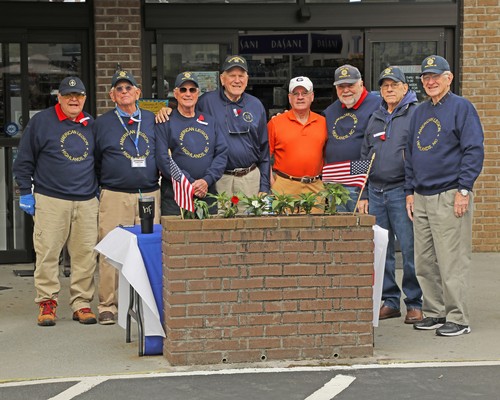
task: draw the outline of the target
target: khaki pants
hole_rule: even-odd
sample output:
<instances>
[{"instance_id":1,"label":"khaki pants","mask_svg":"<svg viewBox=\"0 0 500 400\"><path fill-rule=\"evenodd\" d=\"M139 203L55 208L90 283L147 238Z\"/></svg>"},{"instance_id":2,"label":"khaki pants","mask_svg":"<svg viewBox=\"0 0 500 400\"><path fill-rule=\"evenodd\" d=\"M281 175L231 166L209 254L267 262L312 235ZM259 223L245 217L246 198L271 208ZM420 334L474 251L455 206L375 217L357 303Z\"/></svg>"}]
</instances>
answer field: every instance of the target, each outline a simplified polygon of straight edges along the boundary
<instances>
[{"instance_id":1,"label":"khaki pants","mask_svg":"<svg viewBox=\"0 0 500 400\"><path fill-rule=\"evenodd\" d=\"M414 209L415 267L417 275L423 294L423 311L427 317L446 317L447 321L463 325L469 325L469 313L467 304L468 276L471 264L472 243L473 196L470 192L468 211L461 219L454 216L454 201L457 190L453 189L436 195L426 196L415 194Z\"/></svg>"},{"instance_id":2,"label":"khaki pants","mask_svg":"<svg viewBox=\"0 0 500 400\"><path fill-rule=\"evenodd\" d=\"M138 212L138 205L139 193L129 193L112 191L103 189L100 194L99 217L99 240L102 240L108 233L119 225L134 225L140 223ZM118 277L116 268L109 264L102 255L99 258L99 288L98 286L99 300L98 310L100 314L105 311L109 311L116 314L118 301L117 297ZM161 216L160 209L161 202L160 197L160 190L147 193L142 193L143 196L153 196L155 199L155 212L154 223L158 224Z\"/></svg>"},{"instance_id":3,"label":"khaki pants","mask_svg":"<svg viewBox=\"0 0 500 400\"><path fill-rule=\"evenodd\" d=\"M255 195L259 193L260 185L260 172L258 168L256 168L244 176L240 177L237 177L233 175L228 175L224 174L219 181L216 182L216 189L218 193L226 192L227 194L231 196L241 192L247 196L251 196Z\"/></svg>"},{"instance_id":4,"label":"khaki pants","mask_svg":"<svg viewBox=\"0 0 500 400\"><path fill-rule=\"evenodd\" d=\"M36 266L34 274L34 281L37 294L35 303L51 299L57 300L60 289L59 272L59 258L64 245L66 244L71 261L70 290L70 305L73 311L90 306L95 292L94 274L96 266L96 258L97 254L94 250L97 240L97 224L98 202L96 198L85 201L72 201L59 199L35 193L36 209L34 220L34 231L33 238L36 255Z\"/></svg>"}]
</instances>

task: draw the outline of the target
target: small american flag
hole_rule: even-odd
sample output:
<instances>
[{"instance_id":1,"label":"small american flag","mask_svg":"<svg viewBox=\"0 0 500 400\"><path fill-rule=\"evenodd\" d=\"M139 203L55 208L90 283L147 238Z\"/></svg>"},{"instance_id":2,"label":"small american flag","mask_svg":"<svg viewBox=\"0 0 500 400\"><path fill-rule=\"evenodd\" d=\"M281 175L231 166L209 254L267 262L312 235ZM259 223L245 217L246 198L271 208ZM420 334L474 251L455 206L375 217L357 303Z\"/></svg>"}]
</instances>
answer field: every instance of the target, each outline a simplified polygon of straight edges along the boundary
<instances>
[{"instance_id":1,"label":"small american flag","mask_svg":"<svg viewBox=\"0 0 500 400\"><path fill-rule=\"evenodd\" d=\"M171 156L170 158L170 170L174 194L174 199L180 208L182 208L192 212L194 212L194 204L193 200L194 192L192 185L182 172Z\"/></svg>"},{"instance_id":2,"label":"small american flag","mask_svg":"<svg viewBox=\"0 0 500 400\"><path fill-rule=\"evenodd\" d=\"M370 160L359 160L355 161L349 161L337 162L325 165L322 172L322 180L326 183L339 183L350 186L364 187L367 179L369 166L370 166Z\"/></svg>"}]
</instances>

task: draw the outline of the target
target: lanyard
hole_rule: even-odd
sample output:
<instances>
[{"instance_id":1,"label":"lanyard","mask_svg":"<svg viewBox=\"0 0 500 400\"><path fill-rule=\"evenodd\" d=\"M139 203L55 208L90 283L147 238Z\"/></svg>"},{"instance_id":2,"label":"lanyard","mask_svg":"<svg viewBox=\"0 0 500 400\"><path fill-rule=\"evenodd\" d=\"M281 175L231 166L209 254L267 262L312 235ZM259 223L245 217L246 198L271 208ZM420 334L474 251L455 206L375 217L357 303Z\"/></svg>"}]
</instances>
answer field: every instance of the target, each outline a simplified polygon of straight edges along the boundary
<instances>
[{"instance_id":1,"label":"lanyard","mask_svg":"<svg viewBox=\"0 0 500 400\"><path fill-rule=\"evenodd\" d=\"M141 124L141 112L139 108L139 110L137 131L136 132L135 139L133 139L122 118L118 111L115 108L115 113L117 116L121 124L124 129L128 134L128 135L134 144L137 153L137 157L139 157L139 150L138 145L140 128Z\"/></svg>"}]
</instances>

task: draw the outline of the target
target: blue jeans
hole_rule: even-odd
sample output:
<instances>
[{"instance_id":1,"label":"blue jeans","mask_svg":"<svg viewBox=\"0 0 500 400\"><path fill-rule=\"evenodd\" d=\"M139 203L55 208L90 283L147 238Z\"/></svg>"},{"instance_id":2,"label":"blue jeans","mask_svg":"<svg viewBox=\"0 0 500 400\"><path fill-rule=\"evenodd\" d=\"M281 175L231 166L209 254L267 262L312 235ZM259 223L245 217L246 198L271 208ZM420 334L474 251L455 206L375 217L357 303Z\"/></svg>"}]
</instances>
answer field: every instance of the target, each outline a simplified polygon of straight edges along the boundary
<instances>
[{"instance_id":1,"label":"blue jeans","mask_svg":"<svg viewBox=\"0 0 500 400\"><path fill-rule=\"evenodd\" d=\"M395 249L395 236L397 237L400 245L403 261L403 272L402 289L406 297L404 301L406 305L407 309L422 309L422 291L418 282L415 271L414 258L414 242L413 225L407 214L406 207L406 197L403 187L399 187L388 190L379 190L370 186L369 189L369 213L375 216L377 225L388 230L389 238L386 257L382 299L385 305L396 309L400 308L401 291L396 281L395 272L396 268Z\"/></svg>"},{"instance_id":2,"label":"blue jeans","mask_svg":"<svg viewBox=\"0 0 500 400\"><path fill-rule=\"evenodd\" d=\"M358 200L359 192L361 190L357 187L353 186L343 185L347 190L349 190L350 195L350 199L348 201L345 205L339 205L336 207L336 211L339 212L349 212L353 213Z\"/></svg>"}]
</instances>

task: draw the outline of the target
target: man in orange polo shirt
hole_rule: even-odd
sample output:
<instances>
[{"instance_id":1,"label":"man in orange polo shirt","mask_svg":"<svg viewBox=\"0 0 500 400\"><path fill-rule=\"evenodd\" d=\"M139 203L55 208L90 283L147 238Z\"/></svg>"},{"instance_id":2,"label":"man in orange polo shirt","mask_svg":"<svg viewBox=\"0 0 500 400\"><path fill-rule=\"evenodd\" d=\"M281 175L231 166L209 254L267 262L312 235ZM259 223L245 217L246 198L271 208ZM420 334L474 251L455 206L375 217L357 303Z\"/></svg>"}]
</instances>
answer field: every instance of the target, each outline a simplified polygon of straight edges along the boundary
<instances>
[{"instance_id":1,"label":"man in orange polo shirt","mask_svg":"<svg viewBox=\"0 0 500 400\"><path fill-rule=\"evenodd\" d=\"M311 105L314 99L313 85L310 79L303 76L292 78L289 85L289 92L288 96L291 109L271 119L268 123L269 146L271 155L274 159L273 172L271 179L271 189L278 193L297 195L309 192L317 193L325 188L320 178L323 165L324 151L327 138L326 119L322 116L311 111Z\"/></svg>"}]
</instances>

